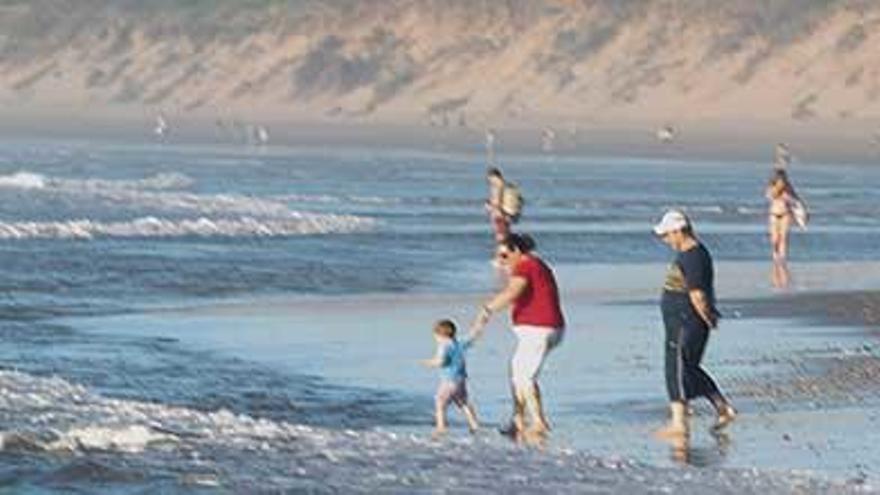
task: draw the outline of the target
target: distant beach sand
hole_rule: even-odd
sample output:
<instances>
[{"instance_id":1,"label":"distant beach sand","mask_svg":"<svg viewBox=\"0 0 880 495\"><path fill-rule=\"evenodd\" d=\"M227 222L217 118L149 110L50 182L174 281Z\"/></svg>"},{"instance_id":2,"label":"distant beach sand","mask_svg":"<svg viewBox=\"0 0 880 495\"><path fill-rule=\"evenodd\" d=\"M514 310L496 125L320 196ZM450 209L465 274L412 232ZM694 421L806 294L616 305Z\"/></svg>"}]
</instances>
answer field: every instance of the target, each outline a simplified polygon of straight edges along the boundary
<instances>
[{"instance_id":1,"label":"distant beach sand","mask_svg":"<svg viewBox=\"0 0 880 495\"><path fill-rule=\"evenodd\" d=\"M808 122L732 119L707 119L677 122L678 136L674 142L665 144L656 139L656 119L583 123L574 136L561 137L551 153L543 153L541 133L544 126L558 119L548 114L539 123L527 121L496 127L495 153L502 165L507 157L520 153L554 156L621 156L676 160L712 159L772 164L773 147L779 142L788 143L794 155L794 168L801 164L834 163L876 164L880 148L871 136L880 123L870 120L849 121L819 120ZM337 146L470 153L484 159L486 130L483 126L461 127L432 127L424 123L405 120L336 120L282 115L266 115L262 120L271 132L268 150L280 147L318 147ZM76 107L52 106L0 109L0 130L8 139L56 139L161 144L153 134L154 116L124 107L108 107L86 112ZM249 148L245 143L217 136L215 116L203 114L177 116L171 122L172 129L165 142L172 144L197 144L225 145L234 148Z\"/></svg>"}]
</instances>

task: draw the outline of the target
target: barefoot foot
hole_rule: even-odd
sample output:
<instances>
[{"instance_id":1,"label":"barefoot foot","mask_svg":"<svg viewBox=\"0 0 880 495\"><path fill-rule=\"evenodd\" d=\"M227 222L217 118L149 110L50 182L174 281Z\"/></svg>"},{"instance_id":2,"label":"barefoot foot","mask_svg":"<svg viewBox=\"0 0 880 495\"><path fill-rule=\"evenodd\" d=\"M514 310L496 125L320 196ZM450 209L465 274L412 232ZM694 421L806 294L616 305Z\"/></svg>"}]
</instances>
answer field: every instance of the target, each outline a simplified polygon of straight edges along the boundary
<instances>
[{"instance_id":1,"label":"barefoot foot","mask_svg":"<svg viewBox=\"0 0 880 495\"><path fill-rule=\"evenodd\" d=\"M734 421L737 415L737 411L730 405L725 405L718 414L715 424L712 426L711 430L714 432L719 432L725 428Z\"/></svg>"}]
</instances>

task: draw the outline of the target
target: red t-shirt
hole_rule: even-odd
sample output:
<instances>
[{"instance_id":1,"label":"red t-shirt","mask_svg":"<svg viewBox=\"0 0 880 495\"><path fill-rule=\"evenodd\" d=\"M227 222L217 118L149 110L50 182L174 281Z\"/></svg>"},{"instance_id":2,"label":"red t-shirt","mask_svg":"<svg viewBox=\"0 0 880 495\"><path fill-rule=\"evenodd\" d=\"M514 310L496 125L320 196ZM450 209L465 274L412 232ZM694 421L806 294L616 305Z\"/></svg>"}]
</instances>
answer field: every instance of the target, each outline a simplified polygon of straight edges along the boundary
<instances>
[{"instance_id":1,"label":"red t-shirt","mask_svg":"<svg viewBox=\"0 0 880 495\"><path fill-rule=\"evenodd\" d=\"M557 285L552 271L541 259L526 255L513 269L512 276L524 277L527 282L526 288L513 303L512 316L514 325L528 325L557 328L562 328L564 324L564 319L561 309Z\"/></svg>"}]
</instances>

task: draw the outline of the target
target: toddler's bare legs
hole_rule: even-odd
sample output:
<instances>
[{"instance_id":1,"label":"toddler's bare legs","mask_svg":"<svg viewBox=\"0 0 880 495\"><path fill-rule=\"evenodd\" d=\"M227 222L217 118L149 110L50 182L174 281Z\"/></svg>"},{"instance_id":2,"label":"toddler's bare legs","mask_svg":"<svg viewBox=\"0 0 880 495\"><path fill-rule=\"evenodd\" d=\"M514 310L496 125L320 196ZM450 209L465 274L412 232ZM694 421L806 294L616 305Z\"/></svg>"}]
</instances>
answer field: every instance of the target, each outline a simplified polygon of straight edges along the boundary
<instances>
[{"instance_id":1,"label":"toddler's bare legs","mask_svg":"<svg viewBox=\"0 0 880 495\"><path fill-rule=\"evenodd\" d=\"M462 406L461 409L468 423L469 428L472 433L478 430L479 426L475 410L472 403L468 402Z\"/></svg>"},{"instance_id":2,"label":"toddler's bare legs","mask_svg":"<svg viewBox=\"0 0 880 495\"><path fill-rule=\"evenodd\" d=\"M438 400L435 405L435 428L432 434L434 438L441 436L446 433L447 429L446 404Z\"/></svg>"}]
</instances>

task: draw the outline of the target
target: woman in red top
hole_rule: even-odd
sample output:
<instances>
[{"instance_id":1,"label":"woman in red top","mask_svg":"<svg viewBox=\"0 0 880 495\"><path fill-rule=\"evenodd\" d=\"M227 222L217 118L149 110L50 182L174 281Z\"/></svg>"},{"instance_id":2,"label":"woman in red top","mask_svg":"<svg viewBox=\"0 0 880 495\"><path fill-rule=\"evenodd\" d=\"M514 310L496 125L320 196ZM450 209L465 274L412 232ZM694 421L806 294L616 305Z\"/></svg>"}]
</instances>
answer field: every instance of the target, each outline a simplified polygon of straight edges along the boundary
<instances>
[{"instance_id":1,"label":"woman in red top","mask_svg":"<svg viewBox=\"0 0 880 495\"><path fill-rule=\"evenodd\" d=\"M499 258L510 267L510 277L506 286L483 306L472 327L472 337L477 338L494 313L512 304L513 331L517 337L517 346L510 363L514 410L511 433L543 436L549 429L545 418L537 379L547 353L560 343L563 335L565 322L561 309L558 289L552 269L532 252L536 244L529 235L511 234L502 243L498 252ZM532 421L530 429L525 429L525 409L530 411Z\"/></svg>"}]
</instances>

